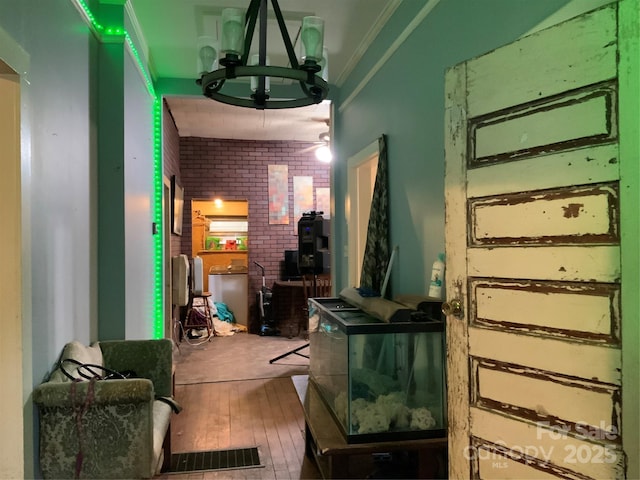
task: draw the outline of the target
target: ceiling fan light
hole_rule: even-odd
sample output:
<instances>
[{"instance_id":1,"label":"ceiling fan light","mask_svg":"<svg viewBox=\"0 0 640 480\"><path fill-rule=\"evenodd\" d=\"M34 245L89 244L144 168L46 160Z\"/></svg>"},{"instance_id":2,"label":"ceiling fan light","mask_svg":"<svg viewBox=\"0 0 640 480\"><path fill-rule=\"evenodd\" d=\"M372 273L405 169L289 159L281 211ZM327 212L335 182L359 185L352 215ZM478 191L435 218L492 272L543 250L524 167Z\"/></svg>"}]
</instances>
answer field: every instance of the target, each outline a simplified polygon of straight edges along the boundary
<instances>
[{"instance_id":1,"label":"ceiling fan light","mask_svg":"<svg viewBox=\"0 0 640 480\"><path fill-rule=\"evenodd\" d=\"M303 50L302 59L305 63L309 61L319 63L323 57L324 20L322 18L314 16L303 17L301 34L301 38Z\"/></svg>"},{"instance_id":2,"label":"ceiling fan light","mask_svg":"<svg viewBox=\"0 0 640 480\"><path fill-rule=\"evenodd\" d=\"M325 145L323 145L318 148L317 148L315 152L316 158L320 161L324 163L329 163L331 162L333 157L331 151L329 147Z\"/></svg>"},{"instance_id":3,"label":"ceiling fan light","mask_svg":"<svg viewBox=\"0 0 640 480\"><path fill-rule=\"evenodd\" d=\"M225 8L222 12L222 35L221 48L222 54L228 57L230 56L241 57L243 47L244 21L243 19L244 15L240 9L232 8Z\"/></svg>"}]
</instances>

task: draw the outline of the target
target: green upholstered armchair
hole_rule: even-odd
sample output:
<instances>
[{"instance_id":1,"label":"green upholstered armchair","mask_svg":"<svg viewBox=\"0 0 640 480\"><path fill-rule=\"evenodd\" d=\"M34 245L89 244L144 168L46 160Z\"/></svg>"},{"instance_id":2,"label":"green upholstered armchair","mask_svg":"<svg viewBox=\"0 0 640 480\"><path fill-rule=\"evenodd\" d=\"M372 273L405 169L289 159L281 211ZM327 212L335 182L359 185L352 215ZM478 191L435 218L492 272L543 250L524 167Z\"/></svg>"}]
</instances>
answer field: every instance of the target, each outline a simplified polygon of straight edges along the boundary
<instances>
[{"instance_id":1,"label":"green upholstered armchair","mask_svg":"<svg viewBox=\"0 0 640 480\"><path fill-rule=\"evenodd\" d=\"M170 461L170 422L172 410L172 343L169 339L156 340L103 341L87 347L76 341L66 344L57 367L48 379L34 390L33 399L39 410L40 444L40 466L44 478L150 478L161 470L164 461ZM84 363L101 365L117 372L134 371L136 378L112 380L89 380L82 378L75 364L64 360L71 358Z\"/></svg>"}]
</instances>

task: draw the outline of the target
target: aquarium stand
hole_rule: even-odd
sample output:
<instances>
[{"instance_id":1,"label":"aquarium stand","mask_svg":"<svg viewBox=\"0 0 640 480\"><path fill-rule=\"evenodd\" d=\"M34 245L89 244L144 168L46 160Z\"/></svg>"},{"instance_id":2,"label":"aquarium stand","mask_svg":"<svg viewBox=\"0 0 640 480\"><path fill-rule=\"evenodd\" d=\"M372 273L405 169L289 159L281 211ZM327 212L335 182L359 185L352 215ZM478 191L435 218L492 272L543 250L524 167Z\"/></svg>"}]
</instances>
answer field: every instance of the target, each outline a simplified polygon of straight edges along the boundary
<instances>
[{"instance_id":1,"label":"aquarium stand","mask_svg":"<svg viewBox=\"0 0 640 480\"><path fill-rule=\"evenodd\" d=\"M411 478L445 478L447 470L447 437L397 441L388 441L352 444L347 443L333 416L328 410L317 389L307 375L293 376L293 381L304 410L305 422L305 454L317 464L321 474L325 479L342 478L366 478L367 470L373 467L375 455L397 452L416 452L418 460L416 470Z\"/></svg>"}]
</instances>

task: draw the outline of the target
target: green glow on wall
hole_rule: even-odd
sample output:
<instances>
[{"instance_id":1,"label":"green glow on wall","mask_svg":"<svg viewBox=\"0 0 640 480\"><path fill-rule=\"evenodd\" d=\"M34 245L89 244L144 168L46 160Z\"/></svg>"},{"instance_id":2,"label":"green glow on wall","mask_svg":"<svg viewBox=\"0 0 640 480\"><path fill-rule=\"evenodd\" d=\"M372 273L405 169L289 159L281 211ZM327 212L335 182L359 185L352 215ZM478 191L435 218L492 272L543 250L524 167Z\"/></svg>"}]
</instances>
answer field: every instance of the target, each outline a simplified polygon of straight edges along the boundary
<instances>
[{"instance_id":1,"label":"green glow on wall","mask_svg":"<svg viewBox=\"0 0 640 480\"><path fill-rule=\"evenodd\" d=\"M162 148L162 101L156 96L154 96L153 134L154 150L154 177L153 220L160 228L162 225L163 217L162 213L163 197ZM154 334L154 338L162 338L164 331L163 275L164 271L163 266L163 229L159 228L160 233L154 234Z\"/></svg>"},{"instance_id":2,"label":"green glow on wall","mask_svg":"<svg viewBox=\"0 0 640 480\"><path fill-rule=\"evenodd\" d=\"M105 36L124 36L125 41L131 51L139 69L143 76L148 90L153 100L153 185L152 212L152 220L158 227L158 233L153 235L153 274L154 278L153 299L153 338L162 338L164 334L163 267L163 245L162 224L163 220L162 209L163 182L162 163L162 102L155 93L155 89L132 39L126 29L119 27L105 27L99 23L84 0L74 0L83 12L102 42Z\"/></svg>"}]
</instances>

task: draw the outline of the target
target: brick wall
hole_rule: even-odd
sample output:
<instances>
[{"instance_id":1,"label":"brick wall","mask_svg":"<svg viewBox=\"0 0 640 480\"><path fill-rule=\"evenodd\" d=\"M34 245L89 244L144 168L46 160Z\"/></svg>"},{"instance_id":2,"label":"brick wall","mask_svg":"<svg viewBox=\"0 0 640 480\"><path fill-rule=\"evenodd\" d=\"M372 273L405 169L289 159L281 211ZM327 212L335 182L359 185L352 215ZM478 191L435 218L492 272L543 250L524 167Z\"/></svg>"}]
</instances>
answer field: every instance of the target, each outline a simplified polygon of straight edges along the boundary
<instances>
[{"instance_id":1,"label":"brick wall","mask_svg":"<svg viewBox=\"0 0 640 480\"><path fill-rule=\"evenodd\" d=\"M180 167L180 140L177 128L165 102L163 102L163 164L164 174L169 180L175 175L178 181L181 182ZM171 233L169 256L174 256L182 253L181 246L181 237Z\"/></svg>"},{"instance_id":2,"label":"brick wall","mask_svg":"<svg viewBox=\"0 0 640 480\"><path fill-rule=\"evenodd\" d=\"M251 332L257 333L259 326L255 298L262 281L261 273L253 262L256 261L264 266L267 286L271 286L279 277L285 250L296 250L298 245L297 228L293 216L293 176L313 176L314 201L317 187L329 187L330 166L317 160L313 151L302 152L314 144L288 141L251 141L182 137L180 141L180 175L185 191L185 222L181 239L181 252L191 256L191 199L221 198L231 200L248 200L249 208L248 256L249 272L249 326ZM268 221L268 168L270 164L288 164L289 184L289 225L270 225Z\"/></svg>"}]
</instances>

